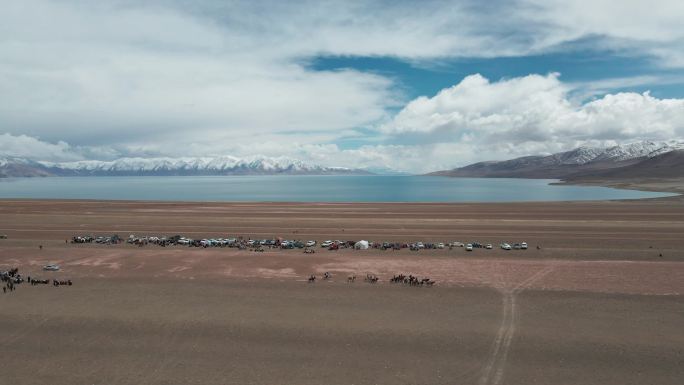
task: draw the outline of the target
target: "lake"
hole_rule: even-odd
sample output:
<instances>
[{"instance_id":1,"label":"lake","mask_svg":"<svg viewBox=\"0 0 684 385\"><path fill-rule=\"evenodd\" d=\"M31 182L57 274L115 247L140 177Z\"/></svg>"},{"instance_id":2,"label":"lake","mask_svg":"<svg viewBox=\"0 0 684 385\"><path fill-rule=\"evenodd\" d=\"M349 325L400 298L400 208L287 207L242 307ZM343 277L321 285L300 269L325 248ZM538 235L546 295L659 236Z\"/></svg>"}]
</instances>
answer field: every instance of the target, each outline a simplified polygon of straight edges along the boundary
<instances>
[{"instance_id":1,"label":"lake","mask_svg":"<svg viewBox=\"0 0 684 385\"><path fill-rule=\"evenodd\" d=\"M632 199L670 196L675 194L614 189L602 187L584 186L549 185L555 180L464 178L430 177L426 176L385 176L366 175L362 176L213 176L153 177L59 177L37 178L0 178L0 198L71 199L195 201L251 201L300 202L505 202Z\"/></svg>"}]
</instances>

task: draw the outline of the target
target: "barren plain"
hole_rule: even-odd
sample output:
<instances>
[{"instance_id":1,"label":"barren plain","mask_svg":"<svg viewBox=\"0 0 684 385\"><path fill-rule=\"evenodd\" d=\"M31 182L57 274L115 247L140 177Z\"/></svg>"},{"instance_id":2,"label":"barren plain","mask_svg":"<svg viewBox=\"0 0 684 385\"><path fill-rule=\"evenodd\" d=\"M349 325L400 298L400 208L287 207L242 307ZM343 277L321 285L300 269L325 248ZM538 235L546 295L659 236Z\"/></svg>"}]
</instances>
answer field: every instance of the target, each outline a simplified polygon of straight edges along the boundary
<instances>
[{"instance_id":1,"label":"barren plain","mask_svg":"<svg viewBox=\"0 0 684 385\"><path fill-rule=\"evenodd\" d=\"M374 204L190 203L0 200L0 246L0 271L16 266L24 277L74 280L74 286L20 285L11 293L1 294L0 340L4 344L2 380L13 384L632 384L680 384L684 378L684 205L680 198L636 201L491 204ZM237 249L81 244L68 243L73 235L182 235L193 238L224 237L347 240L493 243L494 250L453 248L415 251L351 250L329 251L318 247L313 255L297 250L266 249L263 253ZM436 280L434 287L414 287L387 282L399 272ZM498 243L526 241L530 250L500 250ZM366 273L380 276L377 285L362 281ZM41 271L48 262L61 265L59 272ZM325 271L333 273L328 282L319 278ZM310 273L319 277L315 283L305 282ZM350 274L359 277L354 283L346 283Z\"/></svg>"}]
</instances>

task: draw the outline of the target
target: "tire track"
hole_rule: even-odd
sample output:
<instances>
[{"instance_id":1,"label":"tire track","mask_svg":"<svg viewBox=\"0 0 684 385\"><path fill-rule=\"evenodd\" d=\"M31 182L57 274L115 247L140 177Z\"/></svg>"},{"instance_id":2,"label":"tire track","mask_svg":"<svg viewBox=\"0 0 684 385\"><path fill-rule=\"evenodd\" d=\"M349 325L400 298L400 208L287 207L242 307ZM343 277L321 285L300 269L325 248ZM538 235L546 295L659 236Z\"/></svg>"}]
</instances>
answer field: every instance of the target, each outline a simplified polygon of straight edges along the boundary
<instances>
[{"instance_id":1,"label":"tire track","mask_svg":"<svg viewBox=\"0 0 684 385\"><path fill-rule=\"evenodd\" d=\"M505 287L500 290L502 294L502 320L492 345L491 353L478 383L480 385L498 385L502 383L509 350L516 330L519 318L519 314L517 308L517 295L535 282L551 272L555 268L552 266L548 266L535 273L514 287L510 288Z\"/></svg>"}]
</instances>

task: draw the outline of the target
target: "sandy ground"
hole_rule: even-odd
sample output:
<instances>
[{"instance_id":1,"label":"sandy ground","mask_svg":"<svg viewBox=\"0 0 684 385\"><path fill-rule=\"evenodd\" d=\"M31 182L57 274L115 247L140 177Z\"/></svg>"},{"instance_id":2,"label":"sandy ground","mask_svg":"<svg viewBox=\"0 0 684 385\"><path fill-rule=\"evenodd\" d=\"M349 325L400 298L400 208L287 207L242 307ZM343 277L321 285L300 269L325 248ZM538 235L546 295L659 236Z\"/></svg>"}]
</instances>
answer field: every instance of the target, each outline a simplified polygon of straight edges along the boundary
<instances>
[{"instance_id":1,"label":"sandy ground","mask_svg":"<svg viewBox=\"0 0 684 385\"><path fill-rule=\"evenodd\" d=\"M0 319L0 339L3 343L3 381L15 384L323 384L680 384L684 375L684 246L684 204L678 200L615 202L494 204L295 204L0 201L0 233L9 237L0 241L0 269L17 266L23 274L41 278L74 279L74 287L24 286L0 297L4 313ZM406 240L497 243L527 241L532 246L528 251L478 250L384 251L377 250L304 253L298 250L254 252L225 248L148 247L64 244L73 235L114 235L240 236L259 238ZM436 279L437 286L418 288L389 284L386 279L395 273L411 273ZM308 274L334 273L331 281L304 282ZM45 263L60 263L63 270L53 273L40 271ZM375 285L362 282L366 273L378 274L382 280ZM350 273L360 277L353 285L345 281Z\"/></svg>"}]
</instances>

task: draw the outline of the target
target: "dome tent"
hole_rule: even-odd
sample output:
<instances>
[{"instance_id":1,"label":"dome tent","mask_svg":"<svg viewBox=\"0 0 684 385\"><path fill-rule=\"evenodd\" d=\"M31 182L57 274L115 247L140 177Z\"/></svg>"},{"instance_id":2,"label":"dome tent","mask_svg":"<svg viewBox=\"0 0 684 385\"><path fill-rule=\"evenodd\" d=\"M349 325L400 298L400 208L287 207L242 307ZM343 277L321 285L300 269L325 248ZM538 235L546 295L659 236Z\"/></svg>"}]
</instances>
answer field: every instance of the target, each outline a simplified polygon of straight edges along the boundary
<instances>
[{"instance_id":1,"label":"dome tent","mask_svg":"<svg viewBox=\"0 0 684 385\"><path fill-rule=\"evenodd\" d=\"M369 242L364 240L360 240L362 241L359 241L354 244L354 248L358 250L361 249L368 249L369 247Z\"/></svg>"}]
</instances>

